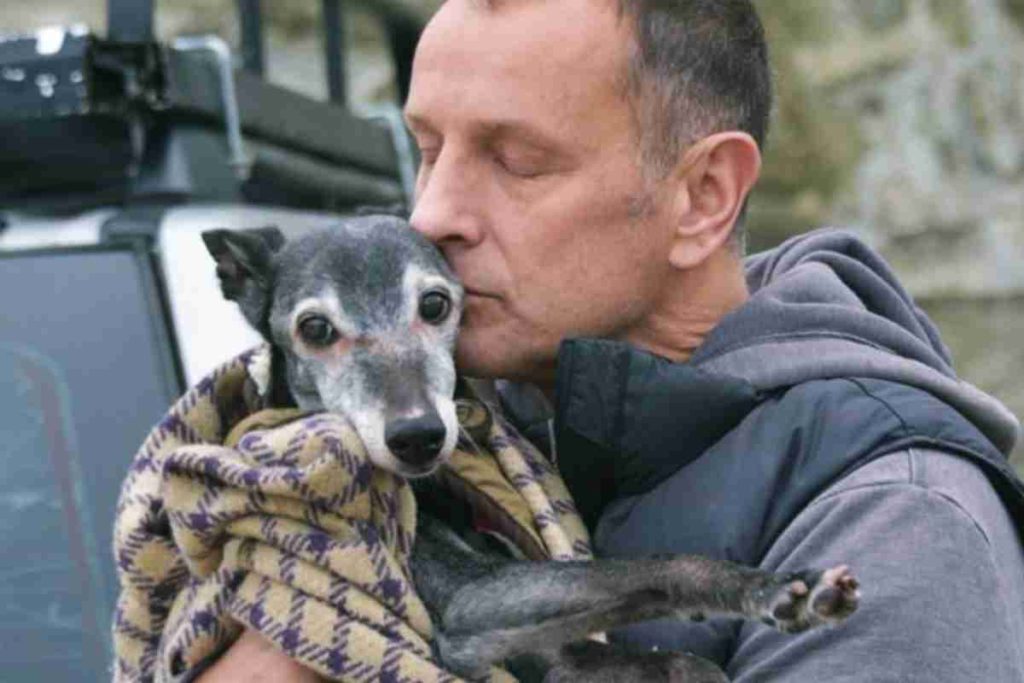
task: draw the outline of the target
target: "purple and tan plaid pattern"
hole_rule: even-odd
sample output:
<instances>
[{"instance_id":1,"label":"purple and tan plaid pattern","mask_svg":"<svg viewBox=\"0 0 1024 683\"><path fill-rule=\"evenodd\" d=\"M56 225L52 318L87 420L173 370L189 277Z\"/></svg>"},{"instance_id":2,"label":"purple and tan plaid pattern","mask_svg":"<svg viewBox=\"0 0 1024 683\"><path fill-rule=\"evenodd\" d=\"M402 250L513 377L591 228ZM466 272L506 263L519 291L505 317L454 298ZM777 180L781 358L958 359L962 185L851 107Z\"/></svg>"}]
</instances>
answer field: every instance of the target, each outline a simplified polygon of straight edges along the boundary
<instances>
[{"instance_id":1,"label":"purple and tan plaid pattern","mask_svg":"<svg viewBox=\"0 0 1024 683\"><path fill-rule=\"evenodd\" d=\"M258 630L287 654L329 679L344 681L457 681L431 657L431 621L409 578L409 559L415 532L415 502L407 482L371 466L360 441L344 417L328 414L302 415L298 411L265 410L255 386L267 387L250 375L266 351L265 346L241 356L212 373L177 402L144 442L124 483L115 523L115 553L121 588L114 624L116 657L114 679L120 681L176 681L186 679L236 638L244 626ZM497 476L519 497L495 499L495 505L518 505L553 559L589 558L588 537L562 481L546 459L499 419L477 453L456 452L452 466L471 458L492 483ZM507 673L494 669L490 680L510 680Z\"/></svg>"}]
</instances>

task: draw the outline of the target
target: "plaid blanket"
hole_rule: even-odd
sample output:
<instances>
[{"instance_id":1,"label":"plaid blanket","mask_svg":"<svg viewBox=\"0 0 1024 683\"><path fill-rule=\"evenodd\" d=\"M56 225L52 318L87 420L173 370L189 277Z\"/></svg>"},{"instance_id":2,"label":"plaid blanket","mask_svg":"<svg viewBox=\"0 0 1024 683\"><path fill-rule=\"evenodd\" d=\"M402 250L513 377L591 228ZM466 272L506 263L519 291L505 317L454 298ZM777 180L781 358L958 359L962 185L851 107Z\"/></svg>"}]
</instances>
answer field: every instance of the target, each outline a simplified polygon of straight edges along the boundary
<instances>
[{"instance_id":1,"label":"plaid blanket","mask_svg":"<svg viewBox=\"0 0 1024 683\"><path fill-rule=\"evenodd\" d=\"M114 622L115 681L189 681L237 638L244 626L255 629L291 657L330 679L342 681L458 681L440 668L431 651L432 622L410 579L409 559L415 535L416 503L406 481L372 466L356 433L342 416L268 407L269 349L261 346L220 367L181 398L149 435L136 456L122 489L116 519L114 548L121 588ZM443 472L450 488L529 558L564 560L590 557L587 535L564 485L548 461L498 417L489 413L471 447L462 443ZM472 422L484 407L472 400L460 405L460 420ZM495 668L490 680L511 680L507 673Z\"/></svg>"}]
</instances>

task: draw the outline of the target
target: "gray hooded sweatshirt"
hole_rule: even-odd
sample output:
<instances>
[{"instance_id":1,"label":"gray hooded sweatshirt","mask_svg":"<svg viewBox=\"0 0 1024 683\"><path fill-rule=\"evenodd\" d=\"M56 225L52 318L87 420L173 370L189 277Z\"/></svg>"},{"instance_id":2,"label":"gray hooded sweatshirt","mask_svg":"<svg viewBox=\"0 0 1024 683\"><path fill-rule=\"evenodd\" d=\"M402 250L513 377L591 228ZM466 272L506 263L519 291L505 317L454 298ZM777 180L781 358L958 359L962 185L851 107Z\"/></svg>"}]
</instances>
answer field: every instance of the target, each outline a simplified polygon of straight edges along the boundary
<instances>
[{"instance_id":1,"label":"gray hooded sweatshirt","mask_svg":"<svg viewBox=\"0 0 1024 683\"><path fill-rule=\"evenodd\" d=\"M694 652L719 663L737 681L1024 681L1024 486L1004 461L1019 436L1019 422L997 401L958 379L937 332L877 254L850 233L818 230L748 260L749 302L722 320L688 363L673 363L615 342L592 340L567 341L560 352L554 421L558 463L593 534L598 555L627 557L669 553L702 554L785 572L849 563L863 584L861 609L841 627L787 636L760 624L718 619L701 624L660 621L624 629L612 637L637 647ZM525 416L511 393L505 393L513 418Z\"/></svg>"}]
</instances>

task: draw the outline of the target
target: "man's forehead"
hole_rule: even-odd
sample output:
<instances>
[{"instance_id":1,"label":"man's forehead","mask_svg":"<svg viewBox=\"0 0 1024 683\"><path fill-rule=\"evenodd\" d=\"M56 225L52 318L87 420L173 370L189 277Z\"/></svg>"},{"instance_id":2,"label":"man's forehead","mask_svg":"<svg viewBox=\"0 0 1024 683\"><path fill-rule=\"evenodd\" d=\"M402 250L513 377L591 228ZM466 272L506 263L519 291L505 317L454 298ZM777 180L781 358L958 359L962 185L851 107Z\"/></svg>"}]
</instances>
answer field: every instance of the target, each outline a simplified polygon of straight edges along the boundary
<instances>
[{"instance_id":1,"label":"man's forehead","mask_svg":"<svg viewBox=\"0 0 1024 683\"><path fill-rule=\"evenodd\" d=\"M446 0L425 30L420 46L436 47L430 38L443 33L445 45L452 48L482 44L474 40L473 32L485 31L488 39L510 37L509 45L491 42L483 43L490 51L507 53L510 47L541 48L543 52L533 52L535 67L575 49L593 51L577 55L590 57L588 61L600 62L605 54L617 55L631 40L631 29L626 22L622 22L617 0Z\"/></svg>"},{"instance_id":2,"label":"man's forehead","mask_svg":"<svg viewBox=\"0 0 1024 683\"><path fill-rule=\"evenodd\" d=\"M620 95L630 47L628 31L606 0L448 0L424 31L414 64L412 90L406 113L415 117L428 110L457 106L465 108L478 104L483 92L497 103L528 104L541 108L565 105L575 98ZM489 11L487 3L495 3L512 11Z\"/></svg>"},{"instance_id":3,"label":"man's forehead","mask_svg":"<svg viewBox=\"0 0 1024 683\"><path fill-rule=\"evenodd\" d=\"M520 4L528 2L548 2L552 0L468 0L470 4L483 9L495 10L502 9L514 4ZM444 0L444 5L455 0Z\"/></svg>"},{"instance_id":4,"label":"man's forehead","mask_svg":"<svg viewBox=\"0 0 1024 683\"><path fill-rule=\"evenodd\" d=\"M529 3L552 2L556 2L561 0L467 0L472 4L484 9L489 9L493 10L506 8L511 5ZM607 3L619 9L622 9L622 0L593 0L599 3ZM455 0L443 0L443 5Z\"/></svg>"}]
</instances>

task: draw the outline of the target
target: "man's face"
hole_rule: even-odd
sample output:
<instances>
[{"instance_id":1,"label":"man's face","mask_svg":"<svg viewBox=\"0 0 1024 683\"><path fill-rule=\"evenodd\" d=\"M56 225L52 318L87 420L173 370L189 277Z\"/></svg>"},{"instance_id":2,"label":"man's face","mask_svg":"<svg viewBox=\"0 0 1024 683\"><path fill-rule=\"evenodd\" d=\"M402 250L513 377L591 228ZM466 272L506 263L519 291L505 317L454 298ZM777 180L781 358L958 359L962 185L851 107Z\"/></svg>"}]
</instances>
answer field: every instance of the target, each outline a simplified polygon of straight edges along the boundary
<instances>
[{"instance_id":1,"label":"man's face","mask_svg":"<svg viewBox=\"0 0 1024 683\"><path fill-rule=\"evenodd\" d=\"M457 351L459 368L469 375L550 381L559 342L573 336L623 338L652 315L669 265L666 256L673 229L655 195L646 191L631 110L624 93L631 36L612 0L511 0L489 10L476 0L448 0L425 32L415 60L407 118L423 155L412 225L439 245L466 287L467 303Z\"/></svg>"}]
</instances>

